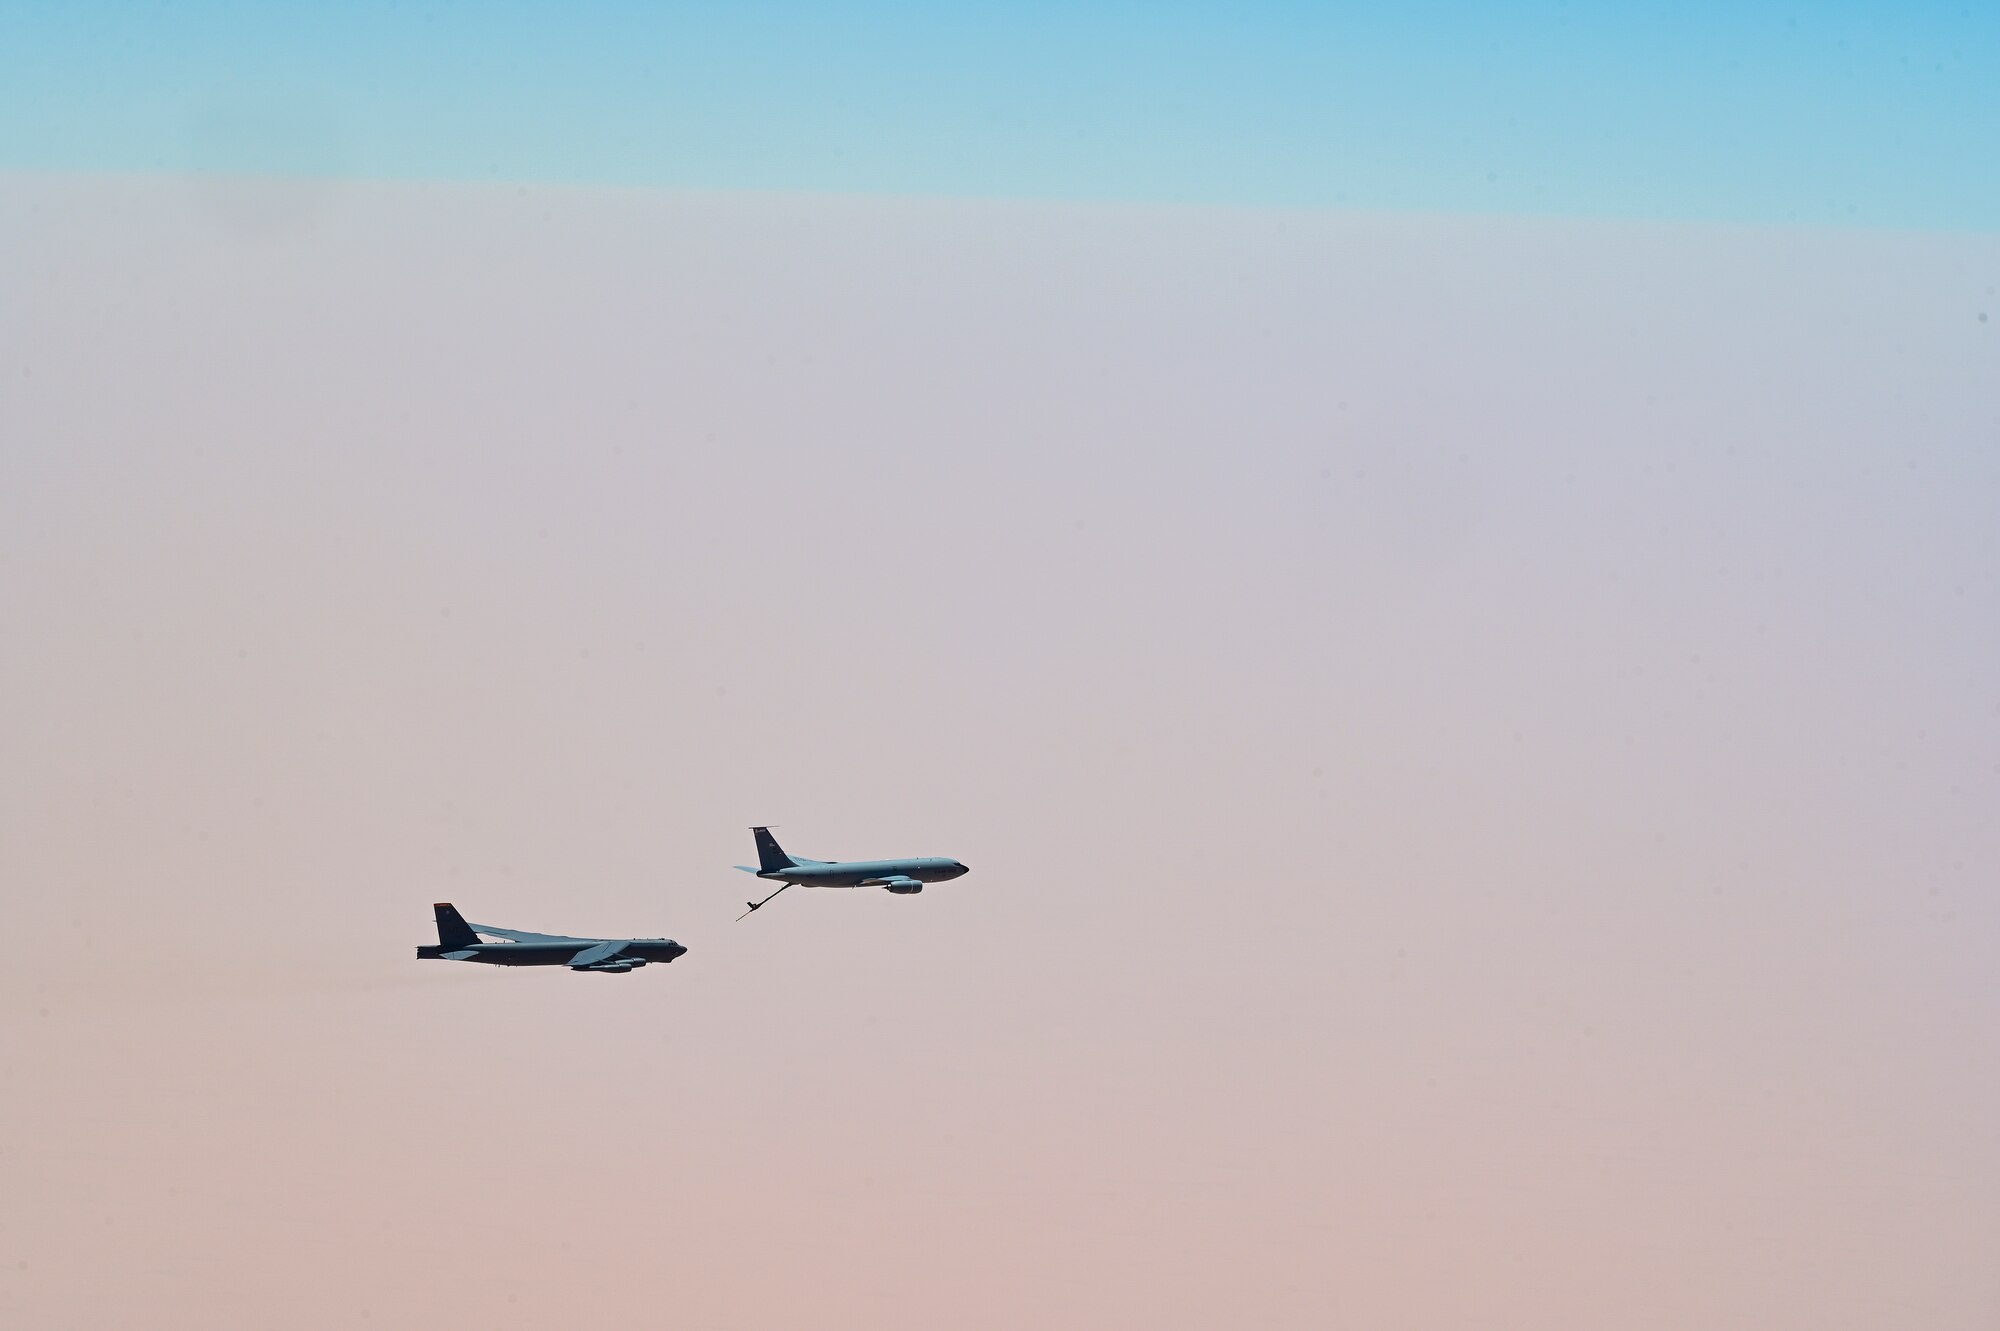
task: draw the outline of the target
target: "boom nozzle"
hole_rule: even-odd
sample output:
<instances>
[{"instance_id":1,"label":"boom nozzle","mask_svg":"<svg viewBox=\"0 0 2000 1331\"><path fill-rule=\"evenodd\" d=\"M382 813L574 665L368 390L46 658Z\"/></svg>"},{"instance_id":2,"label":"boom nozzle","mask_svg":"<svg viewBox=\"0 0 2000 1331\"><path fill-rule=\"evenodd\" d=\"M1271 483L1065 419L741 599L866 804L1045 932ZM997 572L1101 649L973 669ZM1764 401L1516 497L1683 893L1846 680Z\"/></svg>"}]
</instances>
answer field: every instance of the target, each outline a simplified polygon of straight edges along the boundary
<instances>
[{"instance_id":1,"label":"boom nozzle","mask_svg":"<svg viewBox=\"0 0 2000 1331\"><path fill-rule=\"evenodd\" d=\"M791 882L787 882L761 901L754 901L746 903L748 909L737 918L739 922L749 914L759 909L791 886Z\"/></svg>"}]
</instances>

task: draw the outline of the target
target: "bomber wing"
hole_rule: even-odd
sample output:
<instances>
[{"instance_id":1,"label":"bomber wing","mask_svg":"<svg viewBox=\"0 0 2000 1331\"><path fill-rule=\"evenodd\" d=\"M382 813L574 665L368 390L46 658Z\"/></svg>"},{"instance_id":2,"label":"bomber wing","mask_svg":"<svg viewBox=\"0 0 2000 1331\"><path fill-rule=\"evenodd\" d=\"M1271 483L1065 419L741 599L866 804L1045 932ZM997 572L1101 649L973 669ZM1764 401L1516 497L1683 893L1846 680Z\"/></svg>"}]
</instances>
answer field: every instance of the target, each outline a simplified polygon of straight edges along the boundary
<instances>
[{"instance_id":1,"label":"bomber wing","mask_svg":"<svg viewBox=\"0 0 2000 1331\"><path fill-rule=\"evenodd\" d=\"M526 931L508 929L469 922L467 927L479 934L496 936L512 942L527 943L551 943L574 942L580 945L592 944L601 940L575 938L568 936L550 935Z\"/></svg>"},{"instance_id":2,"label":"bomber wing","mask_svg":"<svg viewBox=\"0 0 2000 1331\"><path fill-rule=\"evenodd\" d=\"M588 947L571 957L567 965L575 969L586 969L607 961L616 956L626 947L629 940L614 940L597 943Z\"/></svg>"}]
</instances>

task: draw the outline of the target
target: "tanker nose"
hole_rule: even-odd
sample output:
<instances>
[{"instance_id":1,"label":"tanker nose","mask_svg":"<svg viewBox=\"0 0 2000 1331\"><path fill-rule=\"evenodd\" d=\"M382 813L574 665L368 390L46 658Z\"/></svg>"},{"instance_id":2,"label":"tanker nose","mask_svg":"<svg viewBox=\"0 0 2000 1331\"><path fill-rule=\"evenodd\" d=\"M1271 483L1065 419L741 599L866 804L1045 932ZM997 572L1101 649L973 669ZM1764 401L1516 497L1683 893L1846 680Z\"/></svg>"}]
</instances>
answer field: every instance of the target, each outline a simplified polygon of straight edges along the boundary
<instances>
[{"instance_id":1,"label":"tanker nose","mask_svg":"<svg viewBox=\"0 0 2000 1331\"><path fill-rule=\"evenodd\" d=\"M956 871L954 876L963 876L970 872L969 866L961 862L955 862Z\"/></svg>"}]
</instances>

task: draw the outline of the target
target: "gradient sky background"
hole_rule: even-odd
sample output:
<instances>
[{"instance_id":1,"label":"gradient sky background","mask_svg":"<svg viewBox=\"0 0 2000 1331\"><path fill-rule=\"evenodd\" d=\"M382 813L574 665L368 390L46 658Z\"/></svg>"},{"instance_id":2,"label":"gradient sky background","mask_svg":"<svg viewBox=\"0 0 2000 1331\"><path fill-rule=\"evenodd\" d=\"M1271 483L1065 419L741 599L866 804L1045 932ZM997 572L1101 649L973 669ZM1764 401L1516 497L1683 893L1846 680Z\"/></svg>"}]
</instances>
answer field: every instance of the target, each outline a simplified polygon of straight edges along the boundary
<instances>
[{"instance_id":1,"label":"gradient sky background","mask_svg":"<svg viewBox=\"0 0 2000 1331\"><path fill-rule=\"evenodd\" d=\"M1297 4L1025 4L1009 6L862 4L192 3L0 6L0 165L54 170L227 171L429 179L515 179L680 187L1432 209L1942 227L2000 227L2000 7L1974 4Z\"/></svg>"},{"instance_id":2,"label":"gradient sky background","mask_svg":"<svg viewBox=\"0 0 2000 1331\"><path fill-rule=\"evenodd\" d=\"M0 48L0 897L12 942L0 994L0 1323L41 1328L526 1327L578 1319L717 1328L1991 1329L2000 1319L2000 910L1991 875L2000 843L2000 317L1993 18L1937 9L1609 22L1584 6L1494 17L1194 9L943 19L876 11L581 17L82 8L7 12ZM679 937L684 959L619 980L415 963L438 899L503 925ZM797 892L738 926L749 823L807 855L956 854L975 874L917 897Z\"/></svg>"}]
</instances>

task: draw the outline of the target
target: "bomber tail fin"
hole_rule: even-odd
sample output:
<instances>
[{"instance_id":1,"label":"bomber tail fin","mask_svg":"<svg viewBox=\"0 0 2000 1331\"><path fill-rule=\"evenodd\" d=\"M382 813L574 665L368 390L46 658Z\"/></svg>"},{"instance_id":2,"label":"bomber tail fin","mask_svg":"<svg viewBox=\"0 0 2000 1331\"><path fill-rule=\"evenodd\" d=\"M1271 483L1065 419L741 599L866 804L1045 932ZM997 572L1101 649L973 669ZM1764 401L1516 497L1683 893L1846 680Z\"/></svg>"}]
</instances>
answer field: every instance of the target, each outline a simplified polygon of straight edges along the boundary
<instances>
[{"instance_id":1,"label":"bomber tail fin","mask_svg":"<svg viewBox=\"0 0 2000 1331\"><path fill-rule=\"evenodd\" d=\"M759 872L769 872L796 867L796 861L784 852L765 826L752 828L759 856Z\"/></svg>"},{"instance_id":2,"label":"bomber tail fin","mask_svg":"<svg viewBox=\"0 0 2000 1331\"><path fill-rule=\"evenodd\" d=\"M477 946L480 940L452 903L435 903L434 912L441 948L449 952Z\"/></svg>"}]
</instances>

